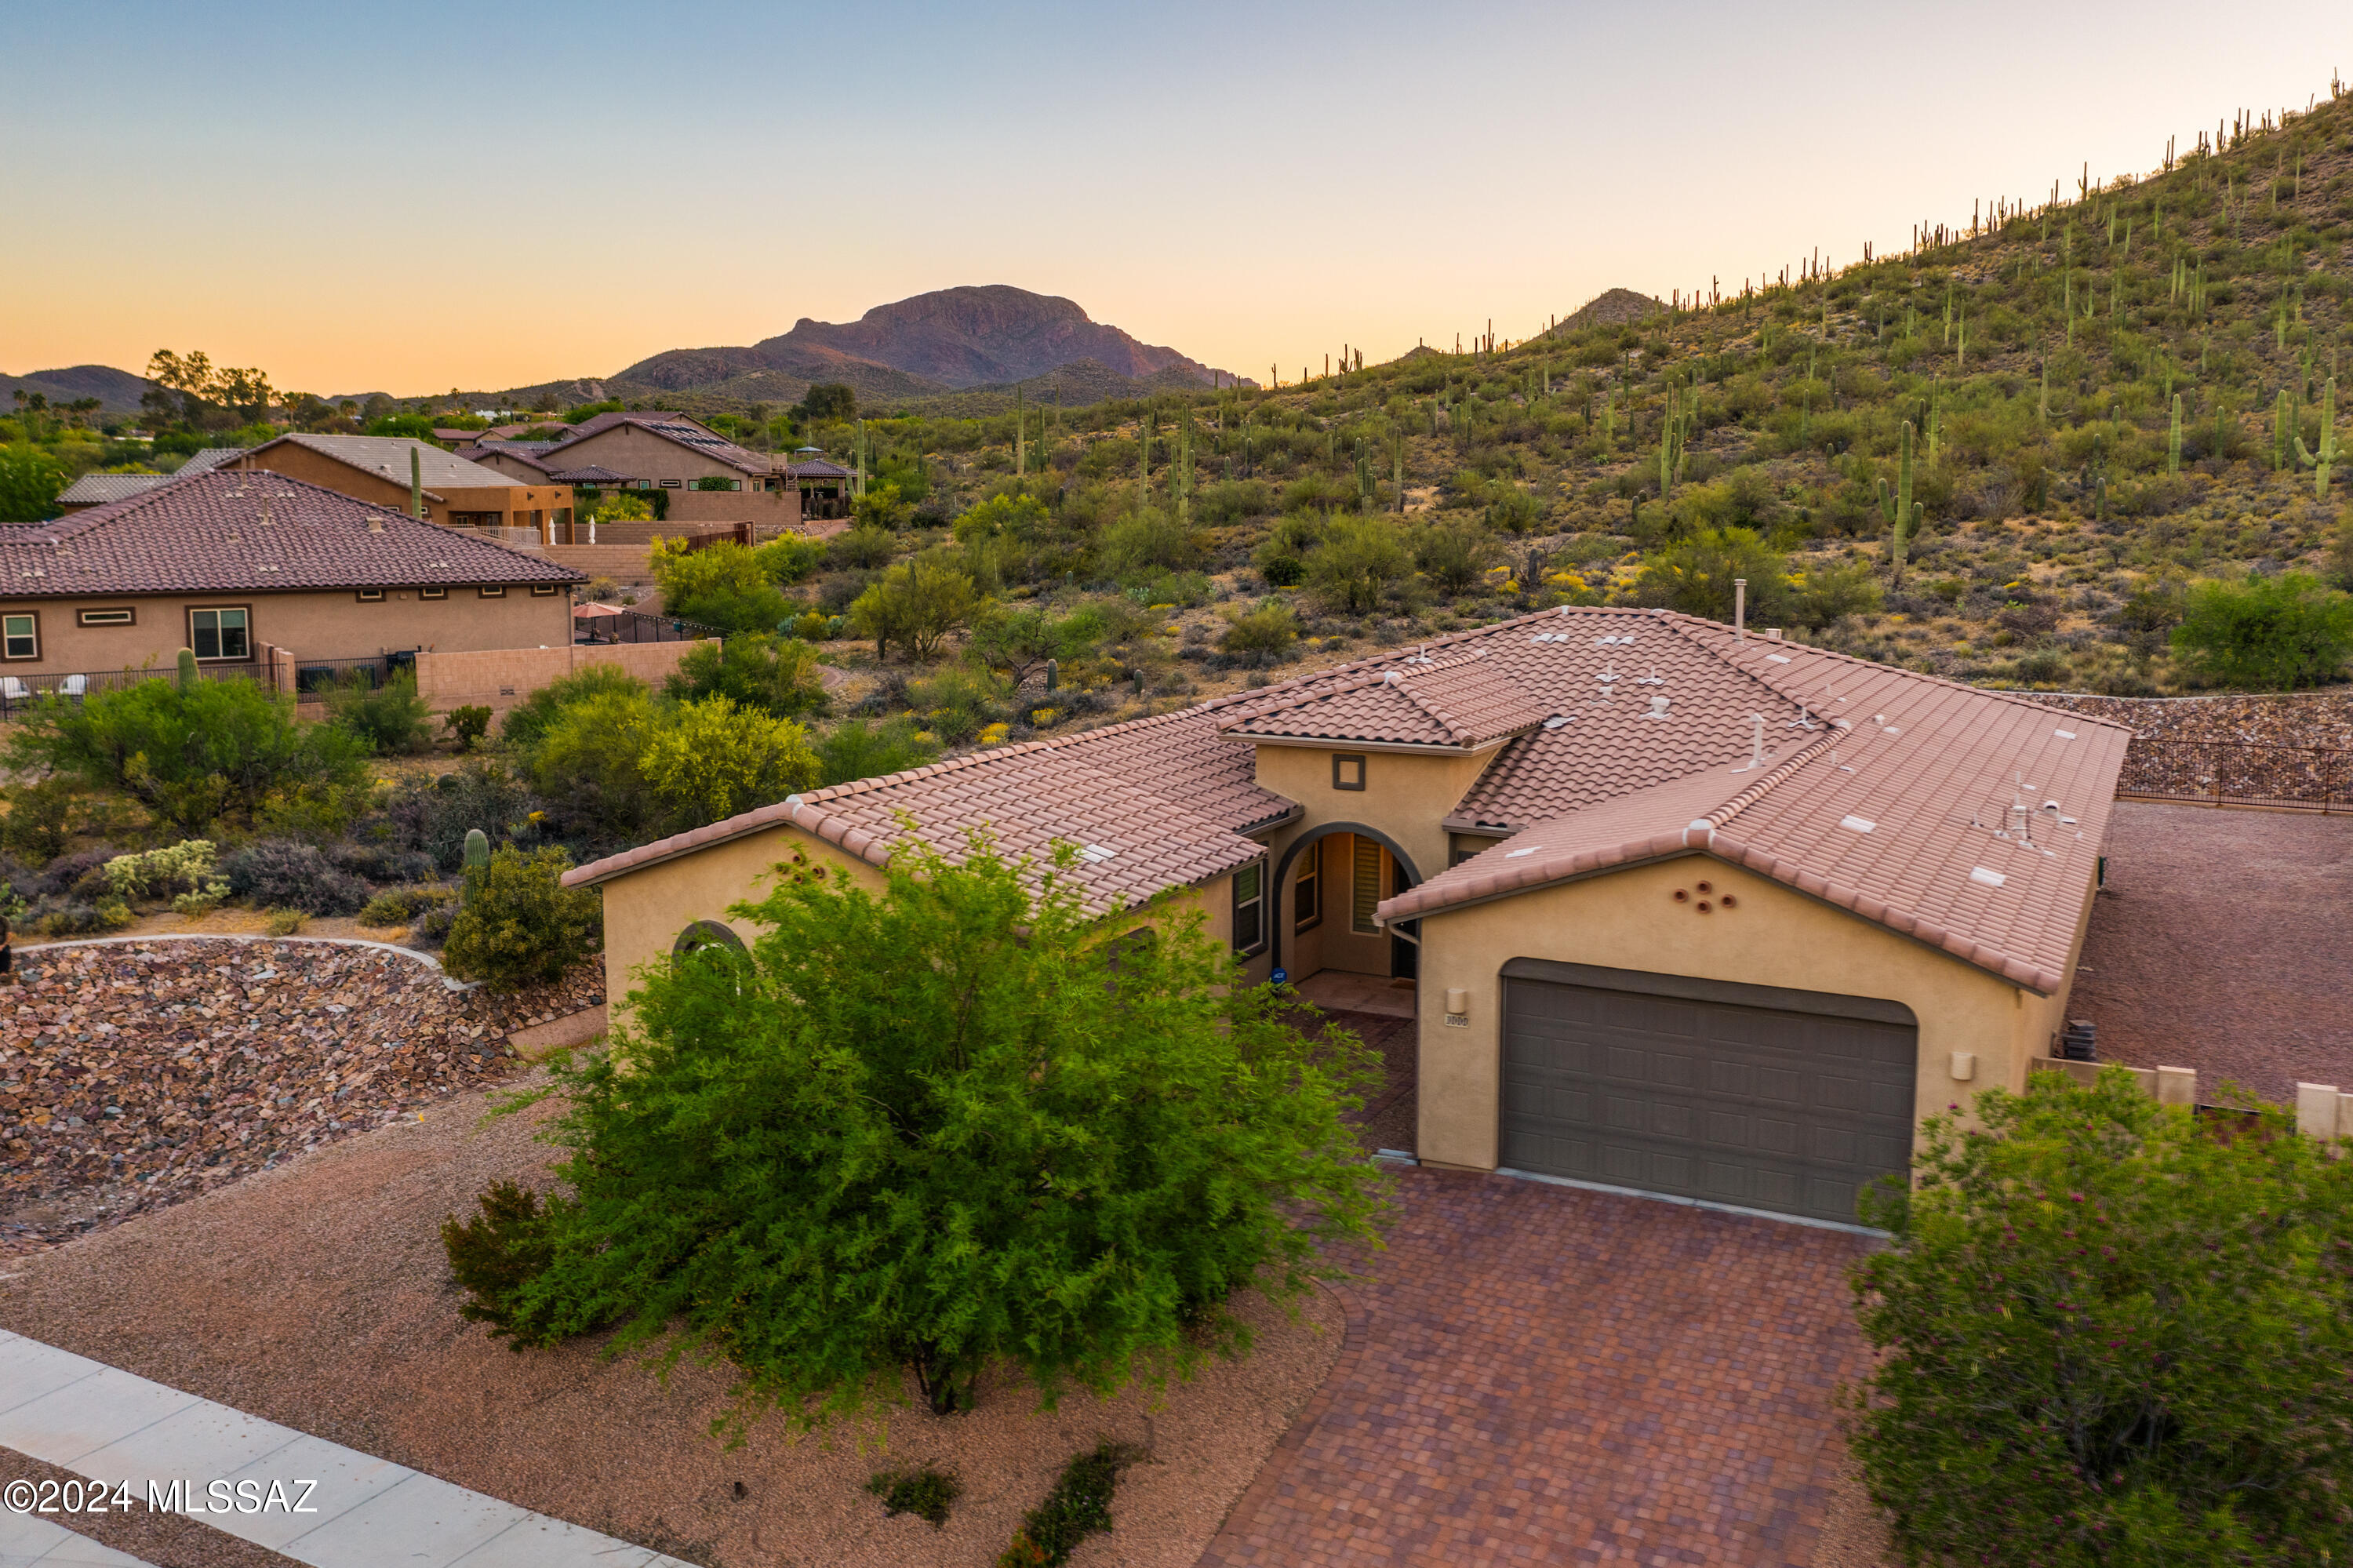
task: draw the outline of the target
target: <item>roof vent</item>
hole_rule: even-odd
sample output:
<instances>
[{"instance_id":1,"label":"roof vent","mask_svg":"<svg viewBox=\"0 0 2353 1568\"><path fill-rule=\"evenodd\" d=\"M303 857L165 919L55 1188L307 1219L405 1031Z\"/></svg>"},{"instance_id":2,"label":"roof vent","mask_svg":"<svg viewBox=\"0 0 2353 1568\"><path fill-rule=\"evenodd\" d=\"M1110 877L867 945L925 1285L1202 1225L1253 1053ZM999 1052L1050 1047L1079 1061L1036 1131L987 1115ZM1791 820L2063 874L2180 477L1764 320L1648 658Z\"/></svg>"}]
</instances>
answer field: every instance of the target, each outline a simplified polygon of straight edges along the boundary
<instances>
[{"instance_id":1,"label":"roof vent","mask_svg":"<svg viewBox=\"0 0 2353 1568\"><path fill-rule=\"evenodd\" d=\"M1648 719L1662 719L1669 716L1670 697L1662 694L1654 694L1650 698L1650 710L1640 716Z\"/></svg>"},{"instance_id":2,"label":"roof vent","mask_svg":"<svg viewBox=\"0 0 2353 1568\"><path fill-rule=\"evenodd\" d=\"M788 811L797 811L804 804L804 797L798 793L794 793L787 796L783 803Z\"/></svg>"},{"instance_id":3,"label":"roof vent","mask_svg":"<svg viewBox=\"0 0 2353 1568\"><path fill-rule=\"evenodd\" d=\"M384 520L381 516L370 516L368 520L368 531L372 534L381 535L385 531Z\"/></svg>"},{"instance_id":4,"label":"roof vent","mask_svg":"<svg viewBox=\"0 0 2353 1568\"><path fill-rule=\"evenodd\" d=\"M1080 858L1091 863L1099 863L1113 857L1115 851L1110 848L1092 843L1081 847Z\"/></svg>"},{"instance_id":5,"label":"roof vent","mask_svg":"<svg viewBox=\"0 0 2353 1568\"><path fill-rule=\"evenodd\" d=\"M1504 858L1512 859L1523 858L1534 853L1545 846L1539 845L1532 845L1519 849L1505 852Z\"/></svg>"},{"instance_id":6,"label":"roof vent","mask_svg":"<svg viewBox=\"0 0 2353 1568\"><path fill-rule=\"evenodd\" d=\"M1982 866L1976 866L1970 871L1969 879L1972 883L1998 888L2005 885L2007 879L2003 874Z\"/></svg>"},{"instance_id":7,"label":"roof vent","mask_svg":"<svg viewBox=\"0 0 2353 1568\"><path fill-rule=\"evenodd\" d=\"M1570 721L1570 715L1554 714L1544 721L1543 727L1546 730L1556 730L1564 726Z\"/></svg>"},{"instance_id":8,"label":"roof vent","mask_svg":"<svg viewBox=\"0 0 2353 1568\"><path fill-rule=\"evenodd\" d=\"M1614 662L1607 666L1604 671L1599 673L1596 678L1601 684L1608 685L1613 683L1620 678L1614 668Z\"/></svg>"},{"instance_id":9,"label":"roof vent","mask_svg":"<svg viewBox=\"0 0 2353 1568\"><path fill-rule=\"evenodd\" d=\"M1852 814L1848 814L1841 819L1841 826L1858 832L1867 833L1874 831L1876 825L1874 821Z\"/></svg>"},{"instance_id":10,"label":"roof vent","mask_svg":"<svg viewBox=\"0 0 2353 1568\"><path fill-rule=\"evenodd\" d=\"M2052 731L2054 737L2063 740L2072 740L2077 737L2076 732L2062 729Z\"/></svg>"}]
</instances>

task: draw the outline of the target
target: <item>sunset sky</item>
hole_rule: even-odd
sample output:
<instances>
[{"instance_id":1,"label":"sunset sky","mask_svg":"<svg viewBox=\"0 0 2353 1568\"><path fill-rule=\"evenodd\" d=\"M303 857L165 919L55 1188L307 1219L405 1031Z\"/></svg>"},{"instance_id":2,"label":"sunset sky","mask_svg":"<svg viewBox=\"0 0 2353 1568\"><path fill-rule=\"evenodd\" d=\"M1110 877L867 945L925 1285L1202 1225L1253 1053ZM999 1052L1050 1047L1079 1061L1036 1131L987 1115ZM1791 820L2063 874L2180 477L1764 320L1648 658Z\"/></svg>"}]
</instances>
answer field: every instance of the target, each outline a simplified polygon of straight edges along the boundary
<instances>
[{"instance_id":1,"label":"sunset sky","mask_svg":"<svg viewBox=\"0 0 2353 1568\"><path fill-rule=\"evenodd\" d=\"M495 388L611 372L661 348L741 344L941 286L1000 282L1074 298L1096 319L1259 379L1358 344L1371 361L1483 327L1519 338L1614 284L1657 293L1765 273L1820 247L1838 261L1905 243L1915 219L1967 223L1973 197L2044 196L2054 179L2154 168L2166 144L2242 108L2277 109L2327 91L2345 14L2316 0L2283 0L2239 21L2211 5L826 5L116 4L9 7L0 123L0 372L99 362L137 371L163 345L266 370L280 387L329 394Z\"/></svg>"}]
</instances>

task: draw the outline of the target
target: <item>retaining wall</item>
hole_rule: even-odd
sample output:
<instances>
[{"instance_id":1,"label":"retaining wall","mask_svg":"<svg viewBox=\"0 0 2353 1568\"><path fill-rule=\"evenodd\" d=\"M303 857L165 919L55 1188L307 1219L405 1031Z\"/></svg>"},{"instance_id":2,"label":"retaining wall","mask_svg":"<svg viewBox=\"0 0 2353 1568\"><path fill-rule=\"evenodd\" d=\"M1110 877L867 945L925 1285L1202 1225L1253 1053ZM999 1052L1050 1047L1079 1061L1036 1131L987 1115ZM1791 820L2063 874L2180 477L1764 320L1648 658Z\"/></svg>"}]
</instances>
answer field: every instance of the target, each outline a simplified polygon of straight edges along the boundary
<instances>
[{"instance_id":1,"label":"retaining wall","mask_svg":"<svg viewBox=\"0 0 2353 1568\"><path fill-rule=\"evenodd\" d=\"M687 641L586 645L445 653L422 652L416 656L419 694L438 712L461 705L487 705L499 712L514 705L533 692L590 664L612 664L649 683L659 684L698 642Z\"/></svg>"}]
</instances>

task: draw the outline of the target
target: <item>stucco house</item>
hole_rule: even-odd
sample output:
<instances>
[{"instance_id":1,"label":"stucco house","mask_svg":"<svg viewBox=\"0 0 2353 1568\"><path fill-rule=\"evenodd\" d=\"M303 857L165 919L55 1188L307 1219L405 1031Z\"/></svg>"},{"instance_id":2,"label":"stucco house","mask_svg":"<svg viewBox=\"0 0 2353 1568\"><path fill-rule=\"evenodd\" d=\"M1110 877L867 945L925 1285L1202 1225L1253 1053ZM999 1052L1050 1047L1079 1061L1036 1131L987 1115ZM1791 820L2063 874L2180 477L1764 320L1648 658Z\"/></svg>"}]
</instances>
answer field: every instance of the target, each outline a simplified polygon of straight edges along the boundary
<instances>
[{"instance_id":1,"label":"stucco house","mask_svg":"<svg viewBox=\"0 0 2353 1568\"><path fill-rule=\"evenodd\" d=\"M1999 1084L2015 1088L2055 1046L2101 868L2101 847L2129 731L1986 691L1660 610L1567 609L1528 616L1181 711L809 793L575 870L568 880L604 889L610 1001L624 1003L633 969L689 942L754 935L726 913L797 849L872 879L904 834L902 814L943 851L982 824L1017 853L1077 845L1076 880L1110 935L1195 906L1255 982L1341 969L1413 991L1419 1014L1419 1156L1426 1164L1517 1171L1835 1223L1852 1223L1861 1185L1907 1167L1919 1119Z\"/></svg>"},{"instance_id":2,"label":"stucco house","mask_svg":"<svg viewBox=\"0 0 2353 1568\"><path fill-rule=\"evenodd\" d=\"M602 413L578 424L561 440L549 443L486 443L477 450L480 461L517 476L596 470L618 476L618 487L662 493L665 522L683 523L749 523L778 528L797 528L801 519L800 495L774 455L752 451L689 416L673 412L632 410Z\"/></svg>"},{"instance_id":3,"label":"stucco house","mask_svg":"<svg viewBox=\"0 0 2353 1568\"><path fill-rule=\"evenodd\" d=\"M202 664L254 672L271 645L304 661L349 661L422 649L447 652L569 646L573 639L570 587L584 576L541 557L268 471L223 471L191 475L129 498L45 523L0 526L0 679L7 694L56 688L65 676L173 665L181 648L192 649Z\"/></svg>"},{"instance_id":4,"label":"stucco house","mask_svg":"<svg viewBox=\"0 0 2353 1568\"><path fill-rule=\"evenodd\" d=\"M268 470L339 492L379 508L409 511L413 500L421 499L426 520L452 527L526 530L546 543L567 536L575 498L569 486L542 479L522 482L456 455L430 442L411 439L294 432L247 450L222 466L236 470ZM421 496L412 495L412 478L421 486Z\"/></svg>"}]
</instances>

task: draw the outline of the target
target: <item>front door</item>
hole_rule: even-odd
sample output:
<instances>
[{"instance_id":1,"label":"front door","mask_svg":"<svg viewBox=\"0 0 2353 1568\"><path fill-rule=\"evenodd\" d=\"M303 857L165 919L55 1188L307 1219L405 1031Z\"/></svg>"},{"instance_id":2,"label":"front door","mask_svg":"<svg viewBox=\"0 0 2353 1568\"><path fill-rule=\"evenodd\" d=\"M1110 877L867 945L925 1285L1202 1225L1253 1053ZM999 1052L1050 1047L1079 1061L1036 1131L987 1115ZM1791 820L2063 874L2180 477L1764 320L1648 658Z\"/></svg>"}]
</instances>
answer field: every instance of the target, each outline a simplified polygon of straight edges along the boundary
<instances>
[{"instance_id":1,"label":"front door","mask_svg":"<svg viewBox=\"0 0 2353 1568\"><path fill-rule=\"evenodd\" d=\"M1390 938L1390 971L1393 978L1413 979L1418 976L1419 945L1392 927ZM1401 895L1415 884L1404 863L1393 856L1386 856L1392 870L1390 897Z\"/></svg>"}]
</instances>

